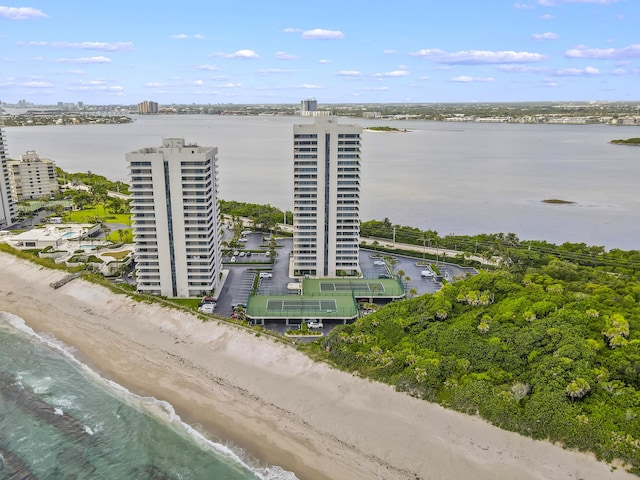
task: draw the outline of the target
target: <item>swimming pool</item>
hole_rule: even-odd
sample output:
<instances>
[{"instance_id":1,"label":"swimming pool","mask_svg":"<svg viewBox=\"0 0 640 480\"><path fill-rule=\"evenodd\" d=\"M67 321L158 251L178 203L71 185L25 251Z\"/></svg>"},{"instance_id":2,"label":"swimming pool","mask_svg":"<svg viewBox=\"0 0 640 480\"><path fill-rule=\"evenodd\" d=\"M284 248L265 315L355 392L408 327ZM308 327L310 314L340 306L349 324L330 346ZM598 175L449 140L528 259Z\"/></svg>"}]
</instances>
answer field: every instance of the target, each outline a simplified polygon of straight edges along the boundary
<instances>
[{"instance_id":1,"label":"swimming pool","mask_svg":"<svg viewBox=\"0 0 640 480\"><path fill-rule=\"evenodd\" d=\"M70 231L65 233L64 233L61 238L64 239L68 239L72 238L77 237L78 233L74 231Z\"/></svg>"}]
</instances>

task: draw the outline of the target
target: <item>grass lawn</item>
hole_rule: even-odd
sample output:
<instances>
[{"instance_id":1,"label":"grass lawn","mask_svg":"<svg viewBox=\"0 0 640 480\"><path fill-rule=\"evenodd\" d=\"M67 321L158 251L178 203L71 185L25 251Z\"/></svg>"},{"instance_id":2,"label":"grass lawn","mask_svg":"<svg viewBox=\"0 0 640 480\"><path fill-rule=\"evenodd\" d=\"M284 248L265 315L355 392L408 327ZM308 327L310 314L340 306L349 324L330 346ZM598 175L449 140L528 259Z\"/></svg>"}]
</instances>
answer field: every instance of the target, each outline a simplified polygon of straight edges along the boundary
<instances>
[{"instance_id":1,"label":"grass lawn","mask_svg":"<svg viewBox=\"0 0 640 480\"><path fill-rule=\"evenodd\" d=\"M113 252L107 252L101 253L102 256L106 256L111 257L117 260L124 258L131 253L131 250L123 250L125 251Z\"/></svg>"},{"instance_id":2,"label":"grass lawn","mask_svg":"<svg viewBox=\"0 0 640 480\"><path fill-rule=\"evenodd\" d=\"M102 205L88 207L80 210L65 213L63 220L69 223L92 223L96 221L96 219L103 219L107 223L118 223L126 225L130 225L130 214L117 214L110 212L107 208L106 212Z\"/></svg>"},{"instance_id":3,"label":"grass lawn","mask_svg":"<svg viewBox=\"0 0 640 480\"><path fill-rule=\"evenodd\" d=\"M128 228L124 228L124 229L112 231L107 238L114 243L118 243L122 242L127 243L133 243L133 238L132 229ZM122 233L122 237L120 236L119 231L123 232Z\"/></svg>"},{"instance_id":4,"label":"grass lawn","mask_svg":"<svg viewBox=\"0 0 640 480\"><path fill-rule=\"evenodd\" d=\"M171 302L189 308L196 310L198 309L200 302L200 298L192 299L194 298L170 298L172 299L167 299Z\"/></svg>"}]
</instances>

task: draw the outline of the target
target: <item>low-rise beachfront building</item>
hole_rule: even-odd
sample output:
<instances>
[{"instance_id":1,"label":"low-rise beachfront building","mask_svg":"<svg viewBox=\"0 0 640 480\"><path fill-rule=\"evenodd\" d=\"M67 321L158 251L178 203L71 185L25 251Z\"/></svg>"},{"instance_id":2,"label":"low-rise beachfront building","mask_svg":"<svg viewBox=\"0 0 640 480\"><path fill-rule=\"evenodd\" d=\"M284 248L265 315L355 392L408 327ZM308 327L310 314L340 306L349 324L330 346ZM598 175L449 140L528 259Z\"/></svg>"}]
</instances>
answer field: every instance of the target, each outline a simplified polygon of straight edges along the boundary
<instances>
[{"instance_id":1,"label":"low-rise beachfront building","mask_svg":"<svg viewBox=\"0 0 640 480\"><path fill-rule=\"evenodd\" d=\"M28 199L34 199L51 196L59 192L59 188L55 166L55 164L50 158L40 158L38 154L34 151L27 151L26 154L21 155L19 160L8 159L7 163L10 174L11 191L15 201L20 201Z\"/></svg>"},{"instance_id":2,"label":"low-rise beachfront building","mask_svg":"<svg viewBox=\"0 0 640 480\"><path fill-rule=\"evenodd\" d=\"M220 214L218 205L217 156L217 147L203 147L187 143L181 138L165 138L161 147L145 148L126 154L130 177L130 201L135 248L134 254L137 288L139 292L170 297L195 297L214 291L219 282L222 267Z\"/></svg>"},{"instance_id":3,"label":"low-rise beachfront building","mask_svg":"<svg viewBox=\"0 0 640 480\"><path fill-rule=\"evenodd\" d=\"M15 216L15 207L11 191L10 175L5 154L5 146L4 133L2 128L0 125L0 229L5 228L12 224Z\"/></svg>"}]
</instances>

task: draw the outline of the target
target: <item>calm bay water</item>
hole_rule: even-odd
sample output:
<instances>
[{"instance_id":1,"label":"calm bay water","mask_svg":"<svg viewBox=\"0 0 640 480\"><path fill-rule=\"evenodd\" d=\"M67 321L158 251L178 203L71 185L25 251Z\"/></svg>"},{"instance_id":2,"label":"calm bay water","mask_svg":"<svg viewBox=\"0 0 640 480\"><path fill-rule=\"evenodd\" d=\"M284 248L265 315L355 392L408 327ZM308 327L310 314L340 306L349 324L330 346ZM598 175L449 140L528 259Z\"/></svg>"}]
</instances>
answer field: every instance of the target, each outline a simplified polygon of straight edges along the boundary
<instances>
[{"instance_id":1,"label":"calm bay water","mask_svg":"<svg viewBox=\"0 0 640 480\"><path fill-rule=\"evenodd\" d=\"M410 130L406 133L365 132L363 145L361 215L362 220L389 218L393 223L437 230L440 234L515 233L522 239L539 239L557 243L568 241L626 249L640 249L640 148L608 144L613 138L640 137L640 127L613 127L605 125L531 125L456 123L341 119L345 123L357 123L363 126L387 125ZM9 153L14 158L28 150L35 150L43 157L50 157L66 171L93 171L114 180L128 181L125 153L139 148L160 145L163 137L181 137L204 146L217 146L219 150L220 192L223 199L265 204L291 210L293 205L292 124L313 121L299 117L242 117L187 115L135 117L135 123L126 125L97 125L5 128ZM551 197L576 202L572 205L550 205L541 202Z\"/></svg>"},{"instance_id":2,"label":"calm bay water","mask_svg":"<svg viewBox=\"0 0 640 480\"><path fill-rule=\"evenodd\" d=\"M26 478L24 467L34 475L27 478L92 480L99 479L209 480L296 479L295 475L278 467L252 468L229 448L206 440L182 422L174 414L171 406L151 398L142 398L131 394L119 386L104 380L73 359L68 350L54 340L36 336L19 317L0 311L0 479Z\"/></svg>"}]
</instances>

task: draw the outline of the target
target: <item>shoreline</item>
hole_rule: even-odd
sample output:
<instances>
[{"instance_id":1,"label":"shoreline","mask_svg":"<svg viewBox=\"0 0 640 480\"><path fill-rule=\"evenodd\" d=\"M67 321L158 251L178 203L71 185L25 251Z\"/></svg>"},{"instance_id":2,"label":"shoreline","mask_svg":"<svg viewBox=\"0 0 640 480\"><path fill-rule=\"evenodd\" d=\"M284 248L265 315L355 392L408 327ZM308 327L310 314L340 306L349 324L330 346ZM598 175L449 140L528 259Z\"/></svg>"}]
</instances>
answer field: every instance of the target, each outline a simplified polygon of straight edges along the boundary
<instances>
[{"instance_id":1,"label":"shoreline","mask_svg":"<svg viewBox=\"0 0 640 480\"><path fill-rule=\"evenodd\" d=\"M204 323L189 314L153 304L140 303L78 278L55 291L47 285L65 276L64 272L49 270L0 252L0 309L20 316L36 333L51 333L58 340L72 347L77 358L101 375L142 396L150 396L170 403L183 421L208 438L241 448L262 465L277 465L296 474L300 480L350 479L446 479L473 478L477 480L608 479L638 479L619 468L615 470L587 454L568 451L547 442L536 441L492 426L478 418L461 414L398 392L385 385L362 379L313 361L290 346L218 321Z\"/></svg>"}]
</instances>

